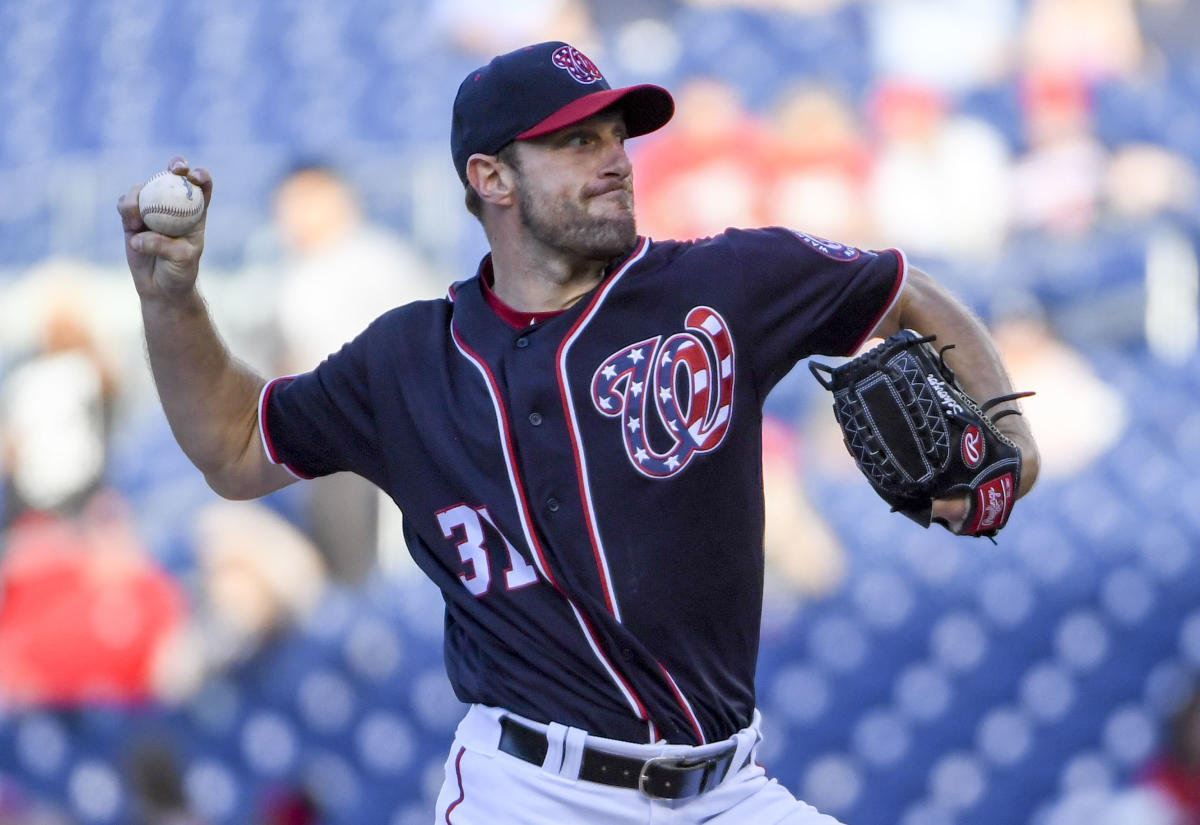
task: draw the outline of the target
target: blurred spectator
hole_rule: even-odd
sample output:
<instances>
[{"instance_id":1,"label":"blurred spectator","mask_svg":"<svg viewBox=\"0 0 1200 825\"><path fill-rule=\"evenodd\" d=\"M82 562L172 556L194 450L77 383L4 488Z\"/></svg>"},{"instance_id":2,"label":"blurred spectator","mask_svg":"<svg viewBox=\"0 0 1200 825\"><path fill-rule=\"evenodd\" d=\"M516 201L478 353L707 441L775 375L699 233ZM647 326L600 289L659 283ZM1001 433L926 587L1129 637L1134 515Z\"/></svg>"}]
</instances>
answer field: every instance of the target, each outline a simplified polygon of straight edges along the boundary
<instances>
[{"instance_id":1,"label":"blurred spectator","mask_svg":"<svg viewBox=\"0 0 1200 825\"><path fill-rule=\"evenodd\" d=\"M1196 214L1200 189L1200 174L1189 159L1164 147L1149 143L1128 143L1115 148L1104 173L1103 185L1103 199L1109 214L1122 221L1142 222L1163 214L1192 215Z\"/></svg>"},{"instance_id":2,"label":"blurred spectator","mask_svg":"<svg viewBox=\"0 0 1200 825\"><path fill-rule=\"evenodd\" d=\"M152 698L152 665L161 643L184 620L185 602L179 586L150 557L136 535L129 507L115 492L107 491L91 497L83 511L71 518L29 514L6 533L7 550L0 566L0 692L7 701L20 705L72 705L85 702L141 702Z\"/></svg>"},{"instance_id":3,"label":"blurred spectator","mask_svg":"<svg viewBox=\"0 0 1200 825\"><path fill-rule=\"evenodd\" d=\"M178 626L161 647L154 668L155 691L165 700L176 703L194 694L210 678L254 656L280 634L308 615L318 605L328 582L319 553L307 538L289 523L260 503L217 501L198 512L194 523L195 551L198 563L198 601L189 624Z\"/></svg>"},{"instance_id":4,"label":"blurred spectator","mask_svg":"<svg viewBox=\"0 0 1200 825\"><path fill-rule=\"evenodd\" d=\"M121 389L111 340L97 329L98 308L89 302L92 269L66 261L52 261L32 271L24 283L30 351L18 356L0 387L0 459L6 491L0 545L0 693L16 704L74 704L91 701L139 702L150 696L150 664L159 641L182 617L185 602L177 585L154 561L140 539L128 503L106 483L110 436Z\"/></svg>"},{"instance_id":5,"label":"blurred spectator","mask_svg":"<svg viewBox=\"0 0 1200 825\"><path fill-rule=\"evenodd\" d=\"M1134 8L1134 0L1031 0L1024 18L1021 65L1023 73L1054 76L1089 85L1099 81L1131 77L1139 70L1144 54L1144 47Z\"/></svg>"},{"instance_id":6,"label":"blurred spectator","mask_svg":"<svg viewBox=\"0 0 1200 825\"><path fill-rule=\"evenodd\" d=\"M150 738L133 744L125 768L128 784L130 788L134 815L133 825L203 825L204 820L191 811L185 791L176 751L165 738Z\"/></svg>"},{"instance_id":7,"label":"blurred spectator","mask_svg":"<svg viewBox=\"0 0 1200 825\"><path fill-rule=\"evenodd\" d=\"M737 91L726 82L710 77L695 77L686 82L676 96L676 116L666 128L631 147L635 167L634 186L641 234L659 238L689 239L709 236L730 227L760 226L766 223L762 194L770 169L769 132L745 107Z\"/></svg>"},{"instance_id":8,"label":"blurred spectator","mask_svg":"<svg viewBox=\"0 0 1200 825\"><path fill-rule=\"evenodd\" d=\"M950 114L948 100L931 88L891 82L878 88L868 106L877 146L875 163L869 186L870 203L878 237L872 246L898 246L911 255L984 259L995 255L1007 237L1011 207L1011 159L1007 144L996 129L983 120Z\"/></svg>"},{"instance_id":9,"label":"blurred spectator","mask_svg":"<svg viewBox=\"0 0 1200 825\"><path fill-rule=\"evenodd\" d=\"M1026 79L1022 100L1022 116L1027 148L1017 162L1014 179L1015 191L1015 224L1019 228L1061 237L1079 237L1092 229L1096 222L1107 153L1093 131L1091 95L1083 81L1064 74L1033 74Z\"/></svg>"},{"instance_id":10,"label":"blurred spectator","mask_svg":"<svg viewBox=\"0 0 1200 825\"><path fill-rule=\"evenodd\" d=\"M1025 296L1009 296L1001 300L1001 307L990 324L993 337L1009 369L1013 385L1019 391L1032 391L1037 394L1022 403L1023 411L1037 440L1042 457L1042 471L1047 478L1074 476L1114 445L1126 427L1129 417L1128 405L1119 392L1103 380L1079 352L1055 335L1041 306L1032 298ZM1081 411L1104 411L1100 414L1081 415Z\"/></svg>"},{"instance_id":11,"label":"blurred spectator","mask_svg":"<svg viewBox=\"0 0 1200 825\"><path fill-rule=\"evenodd\" d=\"M31 511L69 516L76 515L102 486L107 465L110 434L118 387L116 373L92 323L84 286L84 271L69 265L52 264L31 273L33 328L32 350L18 357L0 385L0 461L6 493L1 530Z\"/></svg>"},{"instance_id":12,"label":"blurred spectator","mask_svg":"<svg viewBox=\"0 0 1200 825\"><path fill-rule=\"evenodd\" d=\"M280 247L278 259L271 262L278 280L277 322L281 349L275 372L293 374L309 370L364 329L374 318L394 307L415 300L441 297L447 288L409 242L387 229L368 223L356 192L339 173L322 164L301 164L289 172L276 189L273 204L273 229ZM324 556L332 577L351 583L360 583L376 565L381 495L373 485L352 474L342 473L304 482L303 525Z\"/></svg>"},{"instance_id":13,"label":"blurred spectator","mask_svg":"<svg viewBox=\"0 0 1200 825\"><path fill-rule=\"evenodd\" d=\"M763 219L766 224L785 226L853 245L866 244L868 228L865 190L870 161L869 151L854 112L848 101L831 88L813 84L805 84L787 90L777 101L770 114L770 125L776 146L768 152L768 161L772 168L764 183L765 187Z\"/></svg>"},{"instance_id":14,"label":"blurred spectator","mask_svg":"<svg viewBox=\"0 0 1200 825\"><path fill-rule=\"evenodd\" d=\"M272 204L273 228L280 248L275 262L279 287L277 318L283 346L279 367L288 372L307 371L360 332L374 318L393 307L415 300L442 297L446 288L411 244L388 229L368 223L359 198L348 181L332 168L319 164L304 163L291 169L276 188Z\"/></svg>"},{"instance_id":15,"label":"blurred spectator","mask_svg":"<svg viewBox=\"0 0 1200 825\"><path fill-rule=\"evenodd\" d=\"M1020 0L874 0L866 5L872 60L876 76L898 82L918 84L948 95L996 85L1011 72L1015 55L1016 36L1020 23Z\"/></svg>"}]
</instances>

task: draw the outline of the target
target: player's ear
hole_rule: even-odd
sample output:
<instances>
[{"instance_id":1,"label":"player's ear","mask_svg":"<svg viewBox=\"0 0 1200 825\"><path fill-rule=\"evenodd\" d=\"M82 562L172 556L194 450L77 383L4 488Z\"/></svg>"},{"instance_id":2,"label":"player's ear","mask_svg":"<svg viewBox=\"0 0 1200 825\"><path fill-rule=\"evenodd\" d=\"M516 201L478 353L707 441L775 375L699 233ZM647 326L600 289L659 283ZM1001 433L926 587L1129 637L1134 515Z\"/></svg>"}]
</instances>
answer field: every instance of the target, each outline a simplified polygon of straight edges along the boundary
<instances>
[{"instance_id":1,"label":"player's ear","mask_svg":"<svg viewBox=\"0 0 1200 825\"><path fill-rule=\"evenodd\" d=\"M469 157L466 168L468 184L474 188L483 202L494 205L505 206L512 204L515 194L513 170L496 156L477 153Z\"/></svg>"}]
</instances>

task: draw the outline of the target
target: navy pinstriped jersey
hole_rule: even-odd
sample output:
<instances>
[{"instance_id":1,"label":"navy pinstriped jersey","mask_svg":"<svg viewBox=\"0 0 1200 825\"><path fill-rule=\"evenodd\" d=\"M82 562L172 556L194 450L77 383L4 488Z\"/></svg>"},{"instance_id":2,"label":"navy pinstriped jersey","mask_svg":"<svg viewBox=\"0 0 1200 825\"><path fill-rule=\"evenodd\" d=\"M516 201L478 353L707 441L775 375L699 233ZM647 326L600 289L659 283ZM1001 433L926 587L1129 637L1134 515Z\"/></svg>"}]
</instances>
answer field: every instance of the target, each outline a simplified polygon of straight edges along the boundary
<instances>
[{"instance_id":1,"label":"navy pinstriped jersey","mask_svg":"<svg viewBox=\"0 0 1200 825\"><path fill-rule=\"evenodd\" d=\"M698 242L653 242L641 237L632 256L610 269L598 287L567 310L525 328L514 328L489 306L480 274L453 287L447 299L415 303L389 311L311 373L274 381L264 390L260 416L270 457L303 477L351 469L382 487L401 508L410 553L444 593L446 668L459 700L499 706L536 720L568 724L608 738L695 744L725 738L751 721L762 592L761 407L768 390L800 360L811 354L848 354L856 349L890 307L905 277L900 253L859 251L783 229L735 230Z\"/></svg>"}]
</instances>

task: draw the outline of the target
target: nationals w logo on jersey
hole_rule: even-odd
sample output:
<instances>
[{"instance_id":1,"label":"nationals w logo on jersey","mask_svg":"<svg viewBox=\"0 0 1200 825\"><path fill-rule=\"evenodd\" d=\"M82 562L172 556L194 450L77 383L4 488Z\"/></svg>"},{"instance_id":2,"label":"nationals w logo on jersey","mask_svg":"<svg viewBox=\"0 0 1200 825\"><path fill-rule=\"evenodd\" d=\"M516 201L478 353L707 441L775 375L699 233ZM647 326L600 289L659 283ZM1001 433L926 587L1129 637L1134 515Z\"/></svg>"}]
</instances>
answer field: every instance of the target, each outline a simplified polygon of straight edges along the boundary
<instances>
[{"instance_id":1,"label":"nationals w logo on jersey","mask_svg":"<svg viewBox=\"0 0 1200 825\"><path fill-rule=\"evenodd\" d=\"M732 409L734 378L733 344L726 321L710 307L696 307L686 315L686 332L675 333L664 340L661 335L625 347L607 358L592 376L592 400L597 410L608 417L621 418L624 448L636 470L651 478L666 478L679 472L698 454L716 450L728 430Z\"/></svg>"}]
</instances>

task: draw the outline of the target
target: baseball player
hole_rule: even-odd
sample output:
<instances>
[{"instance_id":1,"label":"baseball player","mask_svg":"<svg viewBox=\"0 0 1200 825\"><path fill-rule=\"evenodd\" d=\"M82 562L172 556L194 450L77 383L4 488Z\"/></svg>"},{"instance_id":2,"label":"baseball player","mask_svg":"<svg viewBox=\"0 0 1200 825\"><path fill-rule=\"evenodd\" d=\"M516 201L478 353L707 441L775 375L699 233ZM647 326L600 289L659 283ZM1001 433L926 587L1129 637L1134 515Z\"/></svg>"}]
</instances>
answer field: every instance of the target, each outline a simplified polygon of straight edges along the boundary
<instances>
[{"instance_id":1,"label":"baseball player","mask_svg":"<svg viewBox=\"0 0 1200 825\"><path fill-rule=\"evenodd\" d=\"M438 823L833 823L766 775L753 756L760 737L754 687L763 582L762 402L774 383L810 353L851 354L868 338L908 327L958 343L950 357L970 390L993 397L1012 390L983 327L960 305L896 251L869 252L784 229L733 230L699 241L659 241L636 235L626 140L664 126L674 112L670 93L651 84L612 89L591 60L567 44L552 41L501 55L463 80L453 107L450 149L470 210L482 223L491 249L473 276L452 286L446 298L391 308L310 373L264 381L229 356L195 287L205 226L180 239L147 232L137 213L137 186L120 200L128 261L141 302L150 363L168 419L181 446L217 493L234 498L261 496L299 479L350 469L382 487L402 510L409 551L445 596L445 664L456 695L470 706L451 747L436 813ZM1036 478L1037 454L1023 419L1013 414L1001 422L1024 452L1023 494ZM212 194L209 173L175 157L168 167ZM951 524L963 517L964 501L950 497L935 504L935 516Z\"/></svg>"}]
</instances>

